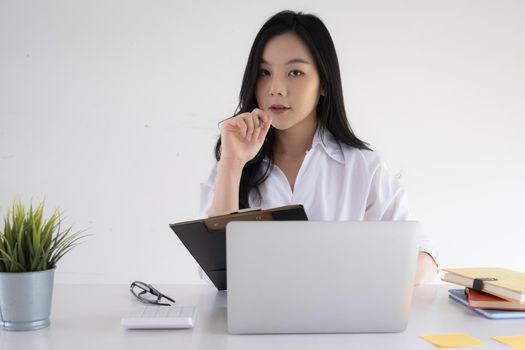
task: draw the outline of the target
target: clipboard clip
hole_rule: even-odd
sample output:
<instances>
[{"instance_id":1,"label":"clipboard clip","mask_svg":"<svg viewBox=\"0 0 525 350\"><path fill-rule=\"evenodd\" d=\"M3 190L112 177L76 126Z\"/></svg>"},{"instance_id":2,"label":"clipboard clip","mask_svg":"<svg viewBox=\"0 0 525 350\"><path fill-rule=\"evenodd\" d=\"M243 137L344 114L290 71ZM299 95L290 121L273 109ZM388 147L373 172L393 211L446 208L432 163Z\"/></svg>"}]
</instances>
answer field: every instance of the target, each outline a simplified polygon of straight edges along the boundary
<instances>
[{"instance_id":1,"label":"clipboard clip","mask_svg":"<svg viewBox=\"0 0 525 350\"><path fill-rule=\"evenodd\" d=\"M216 216L211 217L205 220L204 219L204 224L209 232L224 232L226 227L227 223L231 221L269 221L273 220L272 213L268 211L264 211L260 208L248 208L227 214Z\"/></svg>"}]
</instances>

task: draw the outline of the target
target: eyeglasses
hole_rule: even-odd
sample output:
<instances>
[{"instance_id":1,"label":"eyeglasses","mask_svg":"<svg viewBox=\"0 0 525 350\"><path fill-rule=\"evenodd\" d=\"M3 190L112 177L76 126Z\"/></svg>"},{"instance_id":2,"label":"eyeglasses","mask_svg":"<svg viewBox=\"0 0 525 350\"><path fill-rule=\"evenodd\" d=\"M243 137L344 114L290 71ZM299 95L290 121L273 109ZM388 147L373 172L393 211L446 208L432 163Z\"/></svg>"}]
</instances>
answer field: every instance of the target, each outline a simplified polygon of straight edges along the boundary
<instances>
[{"instance_id":1,"label":"eyeglasses","mask_svg":"<svg viewBox=\"0 0 525 350\"><path fill-rule=\"evenodd\" d=\"M164 298L175 304L175 300L162 293L156 289L152 285L139 281L134 281L130 286L130 291L140 302L158 305L172 306L168 303L160 303L161 299Z\"/></svg>"}]
</instances>

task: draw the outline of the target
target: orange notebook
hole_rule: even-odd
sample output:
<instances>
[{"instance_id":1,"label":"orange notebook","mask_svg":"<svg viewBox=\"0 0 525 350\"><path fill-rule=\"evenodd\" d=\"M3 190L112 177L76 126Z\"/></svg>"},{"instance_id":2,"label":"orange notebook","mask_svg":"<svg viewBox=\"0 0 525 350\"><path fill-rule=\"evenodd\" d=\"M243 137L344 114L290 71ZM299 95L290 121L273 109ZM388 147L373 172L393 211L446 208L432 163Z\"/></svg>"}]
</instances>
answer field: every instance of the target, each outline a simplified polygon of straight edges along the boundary
<instances>
[{"instance_id":1,"label":"orange notebook","mask_svg":"<svg viewBox=\"0 0 525 350\"><path fill-rule=\"evenodd\" d=\"M471 308L488 309L513 310L525 311L525 304L521 304L509 301L487 293L475 291L474 289L466 288L466 293L467 291L469 305Z\"/></svg>"}]
</instances>

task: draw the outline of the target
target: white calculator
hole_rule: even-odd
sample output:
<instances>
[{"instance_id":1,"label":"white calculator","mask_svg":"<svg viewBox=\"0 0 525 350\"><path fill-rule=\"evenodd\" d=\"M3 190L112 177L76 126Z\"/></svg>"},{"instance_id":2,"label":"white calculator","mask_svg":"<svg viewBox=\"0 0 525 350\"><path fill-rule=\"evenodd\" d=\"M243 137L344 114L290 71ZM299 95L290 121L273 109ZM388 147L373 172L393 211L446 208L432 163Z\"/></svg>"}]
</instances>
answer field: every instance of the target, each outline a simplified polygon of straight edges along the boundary
<instances>
[{"instance_id":1,"label":"white calculator","mask_svg":"<svg viewBox=\"0 0 525 350\"><path fill-rule=\"evenodd\" d=\"M196 306L170 306L148 305L140 305L128 315L122 318L121 323L124 328L129 329L165 329L188 328L193 328L196 316Z\"/></svg>"}]
</instances>

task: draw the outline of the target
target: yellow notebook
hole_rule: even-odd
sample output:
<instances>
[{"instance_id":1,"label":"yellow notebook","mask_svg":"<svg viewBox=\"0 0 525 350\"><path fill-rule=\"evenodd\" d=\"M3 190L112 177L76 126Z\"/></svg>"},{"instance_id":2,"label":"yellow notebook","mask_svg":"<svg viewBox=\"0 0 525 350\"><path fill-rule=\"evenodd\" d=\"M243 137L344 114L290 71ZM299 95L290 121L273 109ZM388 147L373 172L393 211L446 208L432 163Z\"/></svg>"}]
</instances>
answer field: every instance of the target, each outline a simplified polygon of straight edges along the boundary
<instances>
[{"instance_id":1,"label":"yellow notebook","mask_svg":"<svg viewBox=\"0 0 525 350\"><path fill-rule=\"evenodd\" d=\"M515 271L503 268L454 268L450 269L443 269L446 273L442 281L446 281L482 291L509 300L514 301L521 304L525 304L525 273Z\"/></svg>"}]
</instances>

